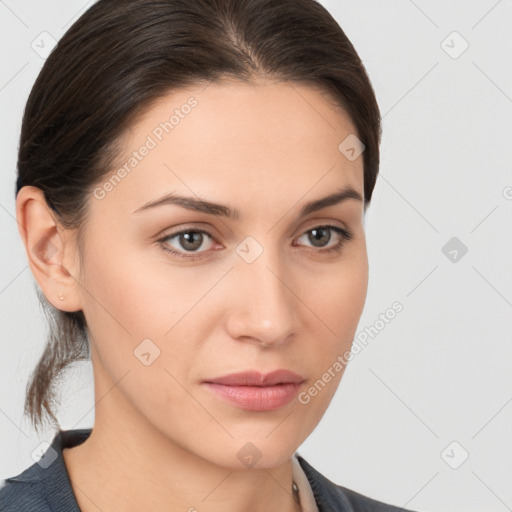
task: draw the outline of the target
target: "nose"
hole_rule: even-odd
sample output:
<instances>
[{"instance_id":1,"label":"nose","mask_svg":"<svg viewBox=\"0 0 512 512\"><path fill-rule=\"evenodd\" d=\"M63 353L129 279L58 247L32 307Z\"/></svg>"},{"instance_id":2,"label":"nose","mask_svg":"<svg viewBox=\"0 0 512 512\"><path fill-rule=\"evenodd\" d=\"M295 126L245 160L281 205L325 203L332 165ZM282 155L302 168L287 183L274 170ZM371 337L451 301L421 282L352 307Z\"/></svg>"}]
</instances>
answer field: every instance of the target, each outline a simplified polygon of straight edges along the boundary
<instances>
[{"instance_id":1,"label":"nose","mask_svg":"<svg viewBox=\"0 0 512 512\"><path fill-rule=\"evenodd\" d=\"M288 341L296 328L297 299L293 291L294 285L291 272L286 272L284 265L278 261L278 257L271 257L270 251L266 250L254 261L250 264L241 259L237 261L232 272L233 286L232 299L227 315L227 331L233 339L254 341L265 347L277 346Z\"/></svg>"}]
</instances>

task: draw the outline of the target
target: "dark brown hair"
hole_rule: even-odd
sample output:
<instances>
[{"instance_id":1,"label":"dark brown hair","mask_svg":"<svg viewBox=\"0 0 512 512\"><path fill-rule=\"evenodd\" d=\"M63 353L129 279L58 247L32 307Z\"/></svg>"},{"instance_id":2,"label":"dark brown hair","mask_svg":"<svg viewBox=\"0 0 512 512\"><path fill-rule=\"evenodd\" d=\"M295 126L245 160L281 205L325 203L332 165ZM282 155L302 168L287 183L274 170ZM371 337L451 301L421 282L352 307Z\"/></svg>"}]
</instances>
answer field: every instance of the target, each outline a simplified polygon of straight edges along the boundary
<instances>
[{"instance_id":1,"label":"dark brown hair","mask_svg":"<svg viewBox=\"0 0 512 512\"><path fill-rule=\"evenodd\" d=\"M380 114L374 92L364 67L352 44L338 24L325 8L315 0L99 0L76 21L60 40L47 59L29 95L24 114L19 148L16 193L26 184L41 188L48 204L64 227L77 230L79 247L91 192L112 170L121 137L129 125L157 99L178 88L232 78L250 83L253 76L306 84L324 91L348 113L364 146L364 192L365 208L369 204L378 173L381 130ZM47 344L27 386L25 409L36 429L49 417L55 425L59 424L53 412L55 401L54 387L61 372L73 362L90 358L86 321L83 312L63 312L53 307L36 286L39 299L48 317L50 328Z\"/></svg>"}]
</instances>

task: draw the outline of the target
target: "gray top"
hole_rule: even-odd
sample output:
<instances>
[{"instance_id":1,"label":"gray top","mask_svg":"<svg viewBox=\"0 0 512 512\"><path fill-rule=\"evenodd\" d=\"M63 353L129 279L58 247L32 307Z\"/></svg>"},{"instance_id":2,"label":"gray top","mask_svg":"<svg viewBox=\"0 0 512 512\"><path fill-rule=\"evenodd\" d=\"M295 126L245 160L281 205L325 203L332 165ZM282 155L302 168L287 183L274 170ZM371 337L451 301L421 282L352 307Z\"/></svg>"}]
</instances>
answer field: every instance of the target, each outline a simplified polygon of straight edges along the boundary
<instances>
[{"instance_id":1,"label":"gray top","mask_svg":"<svg viewBox=\"0 0 512 512\"><path fill-rule=\"evenodd\" d=\"M51 444L44 453L40 460L29 467L18 475L6 479L0 488L0 512L81 512L73 492L65 464L62 455L63 448L72 447L84 442L91 433L91 429L76 429L57 432ZM348 512L414 512L410 510L401 508L378 501L339 485L333 483L316 470L298 454L296 456L310 484L319 512L331 512L335 511Z\"/></svg>"}]
</instances>

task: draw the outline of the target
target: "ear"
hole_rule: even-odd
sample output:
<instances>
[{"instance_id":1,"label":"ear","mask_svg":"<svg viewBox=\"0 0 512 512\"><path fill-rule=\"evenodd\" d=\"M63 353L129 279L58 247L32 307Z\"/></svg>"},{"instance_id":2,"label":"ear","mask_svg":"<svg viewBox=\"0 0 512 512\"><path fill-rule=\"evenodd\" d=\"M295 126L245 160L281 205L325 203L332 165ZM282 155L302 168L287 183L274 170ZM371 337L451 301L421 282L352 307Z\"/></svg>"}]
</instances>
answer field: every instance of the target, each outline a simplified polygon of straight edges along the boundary
<instances>
[{"instance_id":1,"label":"ear","mask_svg":"<svg viewBox=\"0 0 512 512\"><path fill-rule=\"evenodd\" d=\"M80 272L78 253L74 232L63 227L54 211L48 206L42 190L33 186L24 186L19 191L16 200L16 214L19 232L24 244L30 268L41 290L49 302L56 308L63 311L77 311L82 309L79 291L79 278ZM64 296L63 300L59 300L59 296Z\"/></svg>"}]
</instances>

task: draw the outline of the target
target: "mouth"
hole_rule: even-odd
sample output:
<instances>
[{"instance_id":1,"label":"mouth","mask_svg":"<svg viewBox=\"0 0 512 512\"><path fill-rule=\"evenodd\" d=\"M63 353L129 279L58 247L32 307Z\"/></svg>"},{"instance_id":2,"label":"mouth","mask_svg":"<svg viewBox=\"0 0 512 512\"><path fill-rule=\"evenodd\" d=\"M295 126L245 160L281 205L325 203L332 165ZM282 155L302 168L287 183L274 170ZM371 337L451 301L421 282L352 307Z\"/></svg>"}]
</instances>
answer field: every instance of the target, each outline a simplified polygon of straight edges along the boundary
<instances>
[{"instance_id":1,"label":"mouth","mask_svg":"<svg viewBox=\"0 0 512 512\"><path fill-rule=\"evenodd\" d=\"M280 408L292 401L305 379L296 373L286 370L277 370L267 374L263 374L257 371L250 371L227 375L207 380L202 383L205 388L219 398L232 404L239 408L254 411L270 411Z\"/></svg>"}]
</instances>

